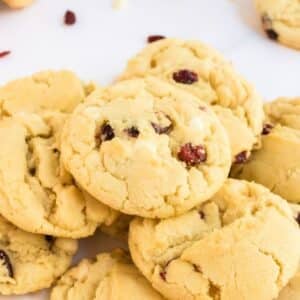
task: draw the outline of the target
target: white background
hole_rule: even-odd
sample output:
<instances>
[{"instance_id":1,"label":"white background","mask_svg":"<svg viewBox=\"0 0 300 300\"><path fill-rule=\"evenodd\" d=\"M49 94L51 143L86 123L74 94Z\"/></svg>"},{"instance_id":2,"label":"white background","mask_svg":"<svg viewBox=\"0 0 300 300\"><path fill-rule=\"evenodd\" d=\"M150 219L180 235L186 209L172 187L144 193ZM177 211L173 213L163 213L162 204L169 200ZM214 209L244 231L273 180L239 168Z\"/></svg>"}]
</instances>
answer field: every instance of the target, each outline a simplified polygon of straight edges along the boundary
<instances>
[{"instance_id":1,"label":"white background","mask_svg":"<svg viewBox=\"0 0 300 300\"><path fill-rule=\"evenodd\" d=\"M256 85L259 92L268 100L281 96L300 96L300 52L286 48L268 40L260 30L259 20L255 13L251 0L128 0L128 7L119 11L112 10L112 0L36 0L35 4L25 10L13 11L0 4L0 51L11 50L12 54L0 60L0 85L11 79L45 69L55 69L68 68L75 71L85 80L93 80L101 84L108 84L123 70L127 59L144 46L146 37L151 34L162 34L167 36L201 40L219 49L249 81ZM100 235L81 243L87 245L85 254L92 255L100 249L108 249L113 245ZM63 15L67 8L75 11L79 22L69 28L63 24ZM12 297L0 296L1 300L17 300L46 299L45 294L38 296Z\"/></svg>"}]
</instances>

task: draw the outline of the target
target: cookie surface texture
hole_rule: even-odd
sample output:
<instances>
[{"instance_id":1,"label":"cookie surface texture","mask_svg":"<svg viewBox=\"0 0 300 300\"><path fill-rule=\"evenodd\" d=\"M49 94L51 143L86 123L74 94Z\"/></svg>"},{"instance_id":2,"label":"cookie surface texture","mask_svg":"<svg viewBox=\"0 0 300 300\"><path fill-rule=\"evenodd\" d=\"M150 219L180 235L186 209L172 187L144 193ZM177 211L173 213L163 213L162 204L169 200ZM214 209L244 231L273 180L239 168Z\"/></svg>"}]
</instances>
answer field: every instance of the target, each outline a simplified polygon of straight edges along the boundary
<instances>
[{"instance_id":1,"label":"cookie surface texture","mask_svg":"<svg viewBox=\"0 0 300 300\"><path fill-rule=\"evenodd\" d=\"M258 141L261 132L263 119L263 110L261 98L252 86L239 75L225 58L215 50L197 41L186 41L174 39L165 39L150 44L132 59L130 60L124 73L122 74L120 79L124 79L136 77L142 77L146 75L153 75L163 79L173 85L184 89L198 97L200 100L212 105L226 129L230 139L232 151L232 158L234 162L238 161L238 154L245 152L248 156L249 152Z\"/></svg>"},{"instance_id":2,"label":"cookie surface texture","mask_svg":"<svg viewBox=\"0 0 300 300\"><path fill-rule=\"evenodd\" d=\"M62 141L62 155L64 164L81 186L97 199L115 209L127 214L153 218L157 217L166 218L186 211L211 197L222 185L227 176L231 162L229 141L225 131L217 117L205 103L200 103L194 96L155 78L151 77L144 79L137 79L120 82L97 93L74 111L64 131Z\"/></svg>"},{"instance_id":3,"label":"cookie surface texture","mask_svg":"<svg viewBox=\"0 0 300 300\"><path fill-rule=\"evenodd\" d=\"M169 299L173 299L254 300L268 300L275 299L281 290L296 273L299 261L300 232L288 203L259 184L229 179L222 188L214 197L199 208L177 217L164 220L156 220L137 218L130 224L129 241L129 247L133 260L137 266L156 289Z\"/></svg>"}]
</instances>

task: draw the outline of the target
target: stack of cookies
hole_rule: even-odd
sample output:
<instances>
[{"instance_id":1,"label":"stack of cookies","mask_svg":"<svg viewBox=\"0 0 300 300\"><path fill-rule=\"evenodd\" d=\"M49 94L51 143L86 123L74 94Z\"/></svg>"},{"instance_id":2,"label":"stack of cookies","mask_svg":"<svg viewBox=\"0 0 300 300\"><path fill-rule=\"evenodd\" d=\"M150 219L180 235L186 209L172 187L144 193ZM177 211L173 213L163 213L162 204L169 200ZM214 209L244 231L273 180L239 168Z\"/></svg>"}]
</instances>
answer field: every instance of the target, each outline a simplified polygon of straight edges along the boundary
<instances>
[{"instance_id":1,"label":"stack of cookies","mask_svg":"<svg viewBox=\"0 0 300 300\"><path fill-rule=\"evenodd\" d=\"M199 42L152 37L149 45L131 60L116 82L105 88L83 84L71 71L43 72L31 77L14 81L0 88L0 137L2 142L0 152L0 295L22 294L53 286L50 300L154 300L162 299L187 300L191 299L208 300L300 300L300 276L297 272L300 260L300 207L300 190L297 184L300 177L300 158L297 153L300 142L300 100L280 99L263 107L262 99L252 86L235 71L232 65L215 50ZM68 270L77 248L77 240L94 234L97 228L128 243L129 253L120 249L100 254L95 259L84 259L76 266Z\"/></svg>"}]
</instances>

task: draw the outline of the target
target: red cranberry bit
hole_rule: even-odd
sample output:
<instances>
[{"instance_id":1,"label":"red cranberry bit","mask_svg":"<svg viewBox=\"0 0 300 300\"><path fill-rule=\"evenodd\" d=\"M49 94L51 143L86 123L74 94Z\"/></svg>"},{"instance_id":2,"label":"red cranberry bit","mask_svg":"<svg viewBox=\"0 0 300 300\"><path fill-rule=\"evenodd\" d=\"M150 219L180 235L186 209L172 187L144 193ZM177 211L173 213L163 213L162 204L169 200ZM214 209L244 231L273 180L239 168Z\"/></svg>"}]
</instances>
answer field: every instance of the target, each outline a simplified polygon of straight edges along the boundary
<instances>
[{"instance_id":1,"label":"red cranberry bit","mask_svg":"<svg viewBox=\"0 0 300 300\"><path fill-rule=\"evenodd\" d=\"M200 211L198 212L201 219L204 219L205 217L205 216L204 212Z\"/></svg>"},{"instance_id":2,"label":"red cranberry bit","mask_svg":"<svg viewBox=\"0 0 300 300\"><path fill-rule=\"evenodd\" d=\"M107 123L104 123L101 127L98 133L95 134L96 145L97 147L100 146L101 142L106 141L112 140L115 136L113 128Z\"/></svg>"},{"instance_id":3,"label":"red cranberry bit","mask_svg":"<svg viewBox=\"0 0 300 300\"><path fill-rule=\"evenodd\" d=\"M296 221L300 227L300 214L299 212L296 218Z\"/></svg>"},{"instance_id":4,"label":"red cranberry bit","mask_svg":"<svg viewBox=\"0 0 300 300\"><path fill-rule=\"evenodd\" d=\"M248 152L246 151L242 151L242 152L236 155L235 157L235 161L233 161L237 164L241 164L244 163L248 160Z\"/></svg>"},{"instance_id":5,"label":"red cranberry bit","mask_svg":"<svg viewBox=\"0 0 300 300\"><path fill-rule=\"evenodd\" d=\"M153 128L157 134L168 134L172 131L173 127L173 124L172 123L168 126L163 127L158 124L152 122L151 124Z\"/></svg>"},{"instance_id":6,"label":"red cranberry bit","mask_svg":"<svg viewBox=\"0 0 300 300\"><path fill-rule=\"evenodd\" d=\"M0 58L2 58L9 55L11 52L12 51L6 50L8 51L4 51L0 52Z\"/></svg>"},{"instance_id":7,"label":"red cranberry bit","mask_svg":"<svg viewBox=\"0 0 300 300\"><path fill-rule=\"evenodd\" d=\"M266 29L265 31L268 37L272 40L277 41L279 36L277 32L273 29Z\"/></svg>"},{"instance_id":8,"label":"red cranberry bit","mask_svg":"<svg viewBox=\"0 0 300 300\"><path fill-rule=\"evenodd\" d=\"M193 146L191 143L186 143L188 144L183 145L180 150L178 154L178 156L179 160L183 161L189 166L195 166L207 160L207 155L206 150L204 146L200 145Z\"/></svg>"},{"instance_id":9,"label":"red cranberry bit","mask_svg":"<svg viewBox=\"0 0 300 300\"><path fill-rule=\"evenodd\" d=\"M69 10L68 9L65 13L64 19L64 23L67 25L72 25L76 23L76 16L74 12Z\"/></svg>"},{"instance_id":10,"label":"red cranberry bit","mask_svg":"<svg viewBox=\"0 0 300 300\"><path fill-rule=\"evenodd\" d=\"M262 135L268 135L270 133L274 126L270 124L264 124L262 132Z\"/></svg>"},{"instance_id":11,"label":"red cranberry bit","mask_svg":"<svg viewBox=\"0 0 300 300\"><path fill-rule=\"evenodd\" d=\"M198 77L197 73L194 72L189 70L184 69L173 73L173 78L177 83L188 84L192 84L198 81Z\"/></svg>"},{"instance_id":12,"label":"red cranberry bit","mask_svg":"<svg viewBox=\"0 0 300 300\"><path fill-rule=\"evenodd\" d=\"M9 257L5 251L4 250L0 250L0 261L2 261L2 266L3 264L6 268L8 273L8 276L12 278L14 277L14 273L12 265Z\"/></svg>"},{"instance_id":13,"label":"red cranberry bit","mask_svg":"<svg viewBox=\"0 0 300 300\"><path fill-rule=\"evenodd\" d=\"M137 127L133 126L130 128L126 129L126 131L128 134L130 136L134 138L137 138L138 137L140 133Z\"/></svg>"},{"instance_id":14,"label":"red cranberry bit","mask_svg":"<svg viewBox=\"0 0 300 300\"><path fill-rule=\"evenodd\" d=\"M163 39L167 38L166 37L162 35L150 35L149 37L148 35L147 42L150 43Z\"/></svg>"},{"instance_id":15,"label":"red cranberry bit","mask_svg":"<svg viewBox=\"0 0 300 300\"><path fill-rule=\"evenodd\" d=\"M165 270L163 272L162 270L159 274L161 278L165 281L166 281L166 277L167 273Z\"/></svg>"}]
</instances>

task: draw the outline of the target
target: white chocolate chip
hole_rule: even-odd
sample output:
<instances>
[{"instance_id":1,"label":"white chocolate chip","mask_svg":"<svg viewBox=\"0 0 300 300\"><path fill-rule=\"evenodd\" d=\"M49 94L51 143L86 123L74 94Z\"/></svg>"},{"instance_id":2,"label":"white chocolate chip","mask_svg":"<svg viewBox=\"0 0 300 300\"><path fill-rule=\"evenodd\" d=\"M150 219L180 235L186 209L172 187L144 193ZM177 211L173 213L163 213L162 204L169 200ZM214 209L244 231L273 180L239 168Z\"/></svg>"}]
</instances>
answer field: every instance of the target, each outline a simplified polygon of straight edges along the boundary
<instances>
[{"instance_id":1,"label":"white chocolate chip","mask_svg":"<svg viewBox=\"0 0 300 300\"><path fill-rule=\"evenodd\" d=\"M200 131L201 129L201 131L204 130L204 125L202 119L199 117L195 117L191 119L189 125L192 129L195 129Z\"/></svg>"}]
</instances>

